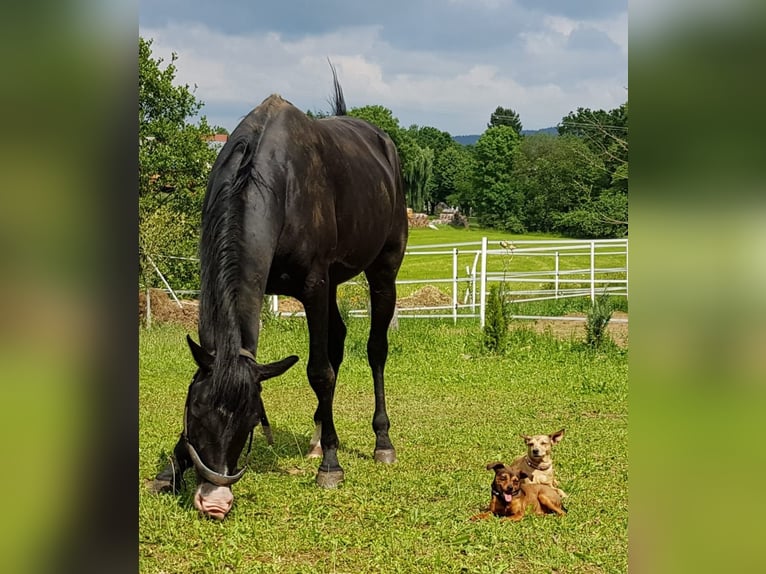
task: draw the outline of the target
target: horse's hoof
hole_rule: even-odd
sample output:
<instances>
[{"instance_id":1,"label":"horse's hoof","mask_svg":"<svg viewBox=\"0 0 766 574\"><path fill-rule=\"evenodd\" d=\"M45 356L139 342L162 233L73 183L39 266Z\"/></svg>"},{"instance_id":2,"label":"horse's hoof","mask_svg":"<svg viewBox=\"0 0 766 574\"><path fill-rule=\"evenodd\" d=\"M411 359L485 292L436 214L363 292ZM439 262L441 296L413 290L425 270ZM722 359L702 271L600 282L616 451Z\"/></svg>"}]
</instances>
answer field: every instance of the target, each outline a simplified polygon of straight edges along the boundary
<instances>
[{"instance_id":1,"label":"horse's hoof","mask_svg":"<svg viewBox=\"0 0 766 574\"><path fill-rule=\"evenodd\" d=\"M387 464L391 464L397 461L396 453L394 449L382 449L374 451L374 461Z\"/></svg>"},{"instance_id":2,"label":"horse's hoof","mask_svg":"<svg viewBox=\"0 0 766 574\"><path fill-rule=\"evenodd\" d=\"M307 458L322 458L323 454L322 448L320 444L316 444L318 445L313 445L310 449L307 455Z\"/></svg>"},{"instance_id":3,"label":"horse's hoof","mask_svg":"<svg viewBox=\"0 0 766 574\"><path fill-rule=\"evenodd\" d=\"M323 471L319 470L316 477L316 482L318 486L328 489L337 488L344 480L344 470L330 471Z\"/></svg>"},{"instance_id":4,"label":"horse's hoof","mask_svg":"<svg viewBox=\"0 0 766 574\"><path fill-rule=\"evenodd\" d=\"M269 446L274 445L274 441L272 432L270 426L264 426L262 427L263 433Z\"/></svg>"},{"instance_id":5,"label":"horse's hoof","mask_svg":"<svg viewBox=\"0 0 766 574\"><path fill-rule=\"evenodd\" d=\"M155 494L164 493L173 493L173 486L171 481L154 479L155 480L146 480L146 485L149 491Z\"/></svg>"}]
</instances>

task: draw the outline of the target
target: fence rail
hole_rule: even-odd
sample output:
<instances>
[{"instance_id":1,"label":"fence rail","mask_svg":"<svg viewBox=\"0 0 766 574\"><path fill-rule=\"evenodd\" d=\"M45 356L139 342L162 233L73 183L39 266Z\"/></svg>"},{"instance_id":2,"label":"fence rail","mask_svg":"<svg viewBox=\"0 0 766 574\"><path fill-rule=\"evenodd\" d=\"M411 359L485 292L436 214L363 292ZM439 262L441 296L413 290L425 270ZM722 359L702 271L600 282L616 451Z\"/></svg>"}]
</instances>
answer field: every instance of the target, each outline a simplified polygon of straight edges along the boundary
<instances>
[{"instance_id":1,"label":"fence rail","mask_svg":"<svg viewBox=\"0 0 766 574\"><path fill-rule=\"evenodd\" d=\"M451 318L455 323L459 319L478 318L482 328L485 323L488 283L503 282L506 299L513 303L524 303L580 297L588 297L593 302L599 293L628 297L628 239L490 241L485 237L479 242L410 246L405 253L405 259L415 257L452 257L452 276L423 279L406 279L397 281L397 285L419 285L451 284L451 303L414 307L398 307L397 318ZM513 264L515 258L533 258L531 264L538 268L521 270ZM277 296L272 296L271 312L283 315L302 315L302 313L279 313ZM461 273L459 269L459 258L468 256L472 263ZM195 291L173 291L162 277L170 294L176 299L176 294L197 294ZM351 316L362 317L367 315L367 309L354 309L349 312ZM544 318L530 315L514 315L515 319ZM609 265L597 266L607 257Z\"/></svg>"}]
</instances>

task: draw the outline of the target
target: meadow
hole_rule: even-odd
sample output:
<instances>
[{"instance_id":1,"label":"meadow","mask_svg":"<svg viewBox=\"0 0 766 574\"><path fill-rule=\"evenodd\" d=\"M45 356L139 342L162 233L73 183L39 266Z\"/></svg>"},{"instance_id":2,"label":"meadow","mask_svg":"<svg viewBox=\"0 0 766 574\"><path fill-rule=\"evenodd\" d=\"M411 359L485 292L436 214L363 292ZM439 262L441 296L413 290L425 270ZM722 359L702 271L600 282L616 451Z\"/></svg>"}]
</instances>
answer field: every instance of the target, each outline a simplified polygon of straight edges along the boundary
<instances>
[{"instance_id":1,"label":"meadow","mask_svg":"<svg viewBox=\"0 0 766 574\"><path fill-rule=\"evenodd\" d=\"M334 410L340 441L339 457L347 478L338 490L322 490L313 484L318 460L306 458L316 400L305 377L308 336L303 318L266 319L257 355L262 363L296 353L302 359L282 377L265 382L263 396L276 441L271 447L256 428L250 469L233 488L235 503L230 515L221 523L200 518L190 502L194 486L193 472L187 472L187 486L181 496L151 495L144 485L165 463L180 431L186 389L194 370L182 327L169 324L140 330L139 433L139 565L143 573L226 572L373 572L582 573L627 571L628 479L627 434L627 350L608 344L597 350L586 347L579 337L560 339L513 322L506 352L500 356L483 352L477 322L470 320L457 324L435 320L407 320L390 332L390 352L386 375L387 402L399 461L389 467L372 462L372 384L366 359L367 319L350 319L345 360L340 370ZM568 496L566 516L527 517L518 524L492 518L472 523L469 518L488 506L492 473L484 468L489 461L509 461L525 451L520 434L551 433L565 427L566 435L554 452L557 477Z\"/></svg>"}]
</instances>

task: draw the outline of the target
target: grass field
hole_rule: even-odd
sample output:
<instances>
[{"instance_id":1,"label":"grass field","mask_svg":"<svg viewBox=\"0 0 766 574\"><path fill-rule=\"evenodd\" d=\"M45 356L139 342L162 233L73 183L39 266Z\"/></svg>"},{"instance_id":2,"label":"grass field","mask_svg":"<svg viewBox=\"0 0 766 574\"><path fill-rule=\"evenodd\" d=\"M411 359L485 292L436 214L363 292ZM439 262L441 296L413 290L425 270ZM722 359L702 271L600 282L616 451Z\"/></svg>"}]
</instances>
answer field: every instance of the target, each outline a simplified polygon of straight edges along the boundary
<instances>
[{"instance_id":1,"label":"grass field","mask_svg":"<svg viewBox=\"0 0 766 574\"><path fill-rule=\"evenodd\" d=\"M308 336L302 318L267 321L258 352L259 361L271 361L295 352L302 360L282 377L266 382L263 395L276 440L270 448L257 430L250 470L233 488L236 500L231 514L221 523L201 519L191 504L194 476L187 472L188 488L180 497L148 494L143 483L163 465L179 433L187 385L194 369L179 326L163 325L140 333L140 384L139 553L141 573L222 572L465 572L582 573L627 571L627 352L609 345L602 351L587 350L579 341L557 339L522 329L513 330L508 351L503 357L482 354L477 325L410 320L391 332L386 384L392 437L400 461L389 467L372 462L372 385L365 354L367 321L361 318L351 322L335 400L336 423L341 443L339 458L346 471L346 481L338 490L324 491L313 484L318 461L304 458L313 427L312 416L317 402L305 378ZM488 505L491 473L484 468L488 461L507 461L525 450L518 435L551 432L564 427L567 434L555 450L556 472L563 489L569 493L567 517L528 517L517 524L491 519L474 523L468 519Z\"/></svg>"},{"instance_id":2,"label":"grass field","mask_svg":"<svg viewBox=\"0 0 766 574\"><path fill-rule=\"evenodd\" d=\"M453 274L453 262L451 252L439 255L421 255L411 247L463 243L474 243L478 244L460 248L458 256L458 273L460 278L468 278L466 268L473 266L476 252L480 247L481 238L486 236L489 241L505 241L515 244L522 241L543 241L567 239L552 235L542 234L519 235L473 226L467 229L461 229L441 224L438 229L418 228L410 230L408 244L409 251L405 258L398 276L398 280L418 280L451 279ZM501 255L492 255L487 258L488 272L511 274L520 272L551 271L555 268L553 258L550 254L536 256L519 255L509 251ZM577 298L531 304L524 303L513 312L520 314L559 315L574 311L580 312L588 309L589 301L584 298ZM366 286L350 283L339 287L339 295L353 302L353 308L361 308L366 300ZM587 255L562 256L560 260L560 271L589 268L591 258ZM612 255L597 255L596 268L617 268L626 267L626 254ZM553 289L553 278L537 283L506 282L507 290ZM424 283L400 284L397 289L399 297L405 297L422 288ZM572 277L582 283L561 285L561 288L572 287L588 288L589 272ZM440 290L449 301L452 296L452 282L430 284ZM627 311L627 299L623 297L614 297L613 305L616 310ZM460 283L458 299L462 304L469 282ZM609 246L597 247L597 253L615 252L616 248ZM609 273L598 278L625 278L624 273ZM498 248L497 244L489 246L492 250Z\"/></svg>"}]
</instances>

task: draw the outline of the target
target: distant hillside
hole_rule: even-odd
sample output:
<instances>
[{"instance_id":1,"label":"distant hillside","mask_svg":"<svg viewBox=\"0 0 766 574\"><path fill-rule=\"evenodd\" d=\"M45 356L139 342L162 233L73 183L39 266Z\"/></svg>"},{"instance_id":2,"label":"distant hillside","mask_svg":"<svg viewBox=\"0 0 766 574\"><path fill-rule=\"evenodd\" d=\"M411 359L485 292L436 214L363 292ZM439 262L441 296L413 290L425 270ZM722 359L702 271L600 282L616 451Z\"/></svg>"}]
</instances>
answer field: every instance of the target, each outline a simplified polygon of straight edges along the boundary
<instances>
[{"instance_id":1,"label":"distant hillside","mask_svg":"<svg viewBox=\"0 0 766 574\"><path fill-rule=\"evenodd\" d=\"M558 134L558 127L548 127L536 130L522 130L522 135L528 135L547 134L557 136Z\"/></svg>"},{"instance_id":2,"label":"distant hillside","mask_svg":"<svg viewBox=\"0 0 766 574\"><path fill-rule=\"evenodd\" d=\"M474 134L470 135L465 135L453 136L453 140L463 145L474 145L480 136L482 134ZM522 130L522 135L532 135L541 134L558 135L558 131L557 127L549 127L536 130Z\"/></svg>"}]
</instances>

